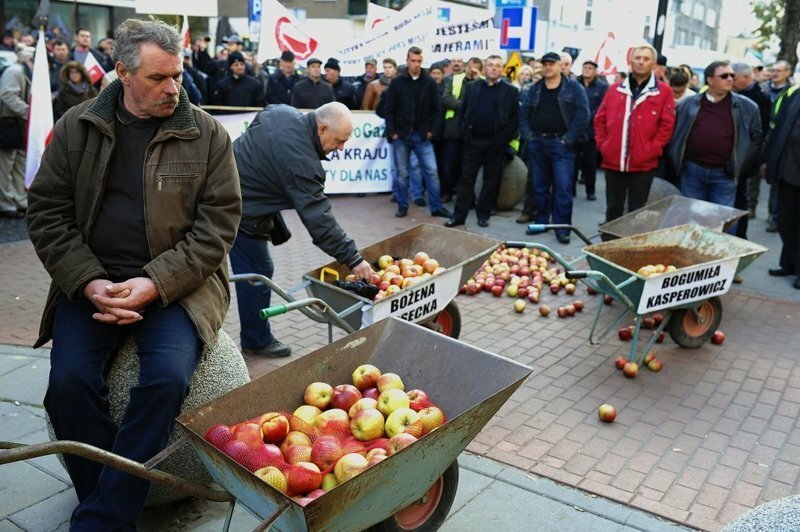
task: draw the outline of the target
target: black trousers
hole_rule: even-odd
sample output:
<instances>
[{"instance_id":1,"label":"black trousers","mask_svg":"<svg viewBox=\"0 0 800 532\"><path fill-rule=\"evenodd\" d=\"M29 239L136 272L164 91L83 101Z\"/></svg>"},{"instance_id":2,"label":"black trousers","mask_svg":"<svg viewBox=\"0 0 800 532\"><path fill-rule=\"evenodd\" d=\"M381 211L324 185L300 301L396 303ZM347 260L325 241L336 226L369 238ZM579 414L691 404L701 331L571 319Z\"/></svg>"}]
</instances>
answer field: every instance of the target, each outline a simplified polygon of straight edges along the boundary
<instances>
[{"instance_id":1,"label":"black trousers","mask_svg":"<svg viewBox=\"0 0 800 532\"><path fill-rule=\"evenodd\" d=\"M584 142L576 143L575 147L576 157L573 175L573 180L576 187L579 173L583 178L587 195L594 195L595 193L597 166L597 158L598 160L596 145L594 139Z\"/></svg>"},{"instance_id":2,"label":"black trousers","mask_svg":"<svg viewBox=\"0 0 800 532\"><path fill-rule=\"evenodd\" d=\"M750 178L746 177L740 177L737 183L737 188L734 203L734 207L743 210L748 210L748 183ZM736 236L740 238L747 239L748 221L748 216L746 215L739 219L736 228Z\"/></svg>"},{"instance_id":3,"label":"black trousers","mask_svg":"<svg viewBox=\"0 0 800 532\"><path fill-rule=\"evenodd\" d=\"M640 172L622 172L606 169L605 173L606 179L606 200L607 206L606 223L622 216L625 211L626 198L628 213L644 206L646 202L655 174L655 170Z\"/></svg>"},{"instance_id":4,"label":"black trousers","mask_svg":"<svg viewBox=\"0 0 800 532\"><path fill-rule=\"evenodd\" d=\"M789 184L784 181L780 181L776 184L778 191L777 211L778 219L778 231L783 244L779 264L782 269L793 271L795 275L800 276L800 187Z\"/></svg>"},{"instance_id":5,"label":"black trousers","mask_svg":"<svg viewBox=\"0 0 800 532\"><path fill-rule=\"evenodd\" d=\"M459 193L459 184L462 173L463 145L462 139L447 139L438 141L437 162L439 170L440 186L441 195L453 195Z\"/></svg>"},{"instance_id":6,"label":"black trousers","mask_svg":"<svg viewBox=\"0 0 800 532\"><path fill-rule=\"evenodd\" d=\"M476 214L479 219L488 219L496 202L506 155L505 145L499 143L493 138L473 138L464 141L462 172L453 218L458 221L464 221L474 201L474 189L478 172L483 166L483 185L475 206Z\"/></svg>"}]
</instances>

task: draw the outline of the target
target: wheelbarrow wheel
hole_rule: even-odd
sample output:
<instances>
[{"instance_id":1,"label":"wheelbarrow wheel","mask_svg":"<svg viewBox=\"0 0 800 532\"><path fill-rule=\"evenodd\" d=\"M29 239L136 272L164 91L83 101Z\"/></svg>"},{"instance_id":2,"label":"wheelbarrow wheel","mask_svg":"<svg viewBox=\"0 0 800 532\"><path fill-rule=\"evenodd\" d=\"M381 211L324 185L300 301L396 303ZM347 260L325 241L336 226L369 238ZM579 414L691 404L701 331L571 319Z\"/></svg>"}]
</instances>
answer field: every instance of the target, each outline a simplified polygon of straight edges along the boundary
<instances>
[{"instance_id":1,"label":"wheelbarrow wheel","mask_svg":"<svg viewBox=\"0 0 800 532\"><path fill-rule=\"evenodd\" d=\"M719 297L712 297L699 305L695 310L702 320L698 321L693 309L680 309L673 312L667 327L671 337L679 346L686 348L698 348L707 342L718 328L722 317L722 305Z\"/></svg>"},{"instance_id":2,"label":"wheelbarrow wheel","mask_svg":"<svg viewBox=\"0 0 800 532\"><path fill-rule=\"evenodd\" d=\"M425 532L438 530L444 522L452 506L458 485L459 471L458 462L454 461L437 481L432 485L421 499L396 513L387 519L367 529L368 532L397 532L406 531Z\"/></svg>"},{"instance_id":3,"label":"wheelbarrow wheel","mask_svg":"<svg viewBox=\"0 0 800 532\"><path fill-rule=\"evenodd\" d=\"M461 329L461 317L459 309L455 301L452 301L432 320L435 327L440 333L455 339L459 337Z\"/></svg>"}]
</instances>

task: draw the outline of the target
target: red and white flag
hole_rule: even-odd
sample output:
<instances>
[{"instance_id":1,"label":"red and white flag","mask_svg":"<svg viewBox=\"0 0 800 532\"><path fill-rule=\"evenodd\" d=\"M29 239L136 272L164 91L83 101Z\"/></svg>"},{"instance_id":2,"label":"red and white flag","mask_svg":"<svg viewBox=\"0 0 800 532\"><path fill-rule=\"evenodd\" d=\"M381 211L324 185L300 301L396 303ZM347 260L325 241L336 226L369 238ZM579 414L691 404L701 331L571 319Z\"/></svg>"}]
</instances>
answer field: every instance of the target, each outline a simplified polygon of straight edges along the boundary
<instances>
[{"instance_id":1,"label":"red and white flag","mask_svg":"<svg viewBox=\"0 0 800 532\"><path fill-rule=\"evenodd\" d=\"M602 42L595 56L594 60L598 67L598 75L604 76L617 74L619 72L623 72L627 70L627 62L622 60L621 55L616 42L615 34L612 32L608 32L607 36Z\"/></svg>"},{"instance_id":2,"label":"red and white flag","mask_svg":"<svg viewBox=\"0 0 800 532\"><path fill-rule=\"evenodd\" d=\"M25 177L25 187L29 187L38 171L43 153L52 138L54 124L47 54L45 43L45 39L39 37L34 58L34 64L31 87L31 98L29 107Z\"/></svg>"},{"instance_id":3,"label":"red and white flag","mask_svg":"<svg viewBox=\"0 0 800 532\"><path fill-rule=\"evenodd\" d=\"M103 68L98 62L92 53L88 51L86 58L84 62L84 66L89 74L91 79L91 84L95 84L106 75L106 71Z\"/></svg>"},{"instance_id":4,"label":"red and white flag","mask_svg":"<svg viewBox=\"0 0 800 532\"><path fill-rule=\"evenodd\" d=\"M192 47L191 36L189 28L188 20L188 16L184 15L183 20L181 32L181 37L182 47L185 49L191 49Z\"/></svg>"}]
</instances>

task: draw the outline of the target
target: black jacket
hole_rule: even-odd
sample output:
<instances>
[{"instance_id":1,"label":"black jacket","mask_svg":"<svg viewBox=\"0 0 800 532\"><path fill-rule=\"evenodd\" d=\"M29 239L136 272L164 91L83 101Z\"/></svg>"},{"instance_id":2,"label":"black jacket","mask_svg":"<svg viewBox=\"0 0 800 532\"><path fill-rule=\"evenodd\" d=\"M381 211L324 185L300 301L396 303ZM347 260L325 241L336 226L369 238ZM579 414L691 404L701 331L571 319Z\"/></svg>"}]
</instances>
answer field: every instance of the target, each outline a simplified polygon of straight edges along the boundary
<instances>
[{"instance_id":1,"label":"black jacket","mask_svg":"<svg viewBox=\"0 0 800 532\"><path fill-rule=\"evenodd\" d=\"M280 70L270 74L267 86L267 104L283 104L290 105L293 87L300 81L300 76L293 72L291 76L287 78Z\"/></svg>"},{"instance_id":2,"label":"black jacket","mask_svg":"<svg viewBox=\"0 0 800 532\"><path fill-rule=\"evenodd\" d=\"M304 113L285 105L271 105L259 113L245 132L234 142L233 150L239 172L243 203L243 213L240 230L252 236L265 237L268 232L272 215L283 210L295 209L312 238L314 244L343 264L353 267L362 260L354 242L335 221L328 198L324 194L325 172L320 162L325 158L317 132L315 112Z\"/></svg>"},{"instance_id":3,"label":"black jacket","mask_svg":"<svg viewBox=\"0 0 800 532\"><path fill-rule=\"evenodd\" d=\"M389 140L396 133L401 140L407 138L414 130L415 121L418 125L416 131L424 135L429 132L434 133L440 131L442 119L442 111L438 88L434 80L423 70L419 79L420 85L418 98L415 102L412 92L411 85L412 80L406 70L394 78L382 97L386 99L385 106L386 133Z\"/></svg>"},{"instance_id":4,"label":"black jacket","mask_svg":"<svg viewBox=\"0 0 800 532\"><path fill-rule=\"evenodd\" d=\"M298 81L293 88L291 98L291 105L296 108L307 109L316 109L325 104L335 100L334 92L331 86L323 80L316 82L311 81L308 77Z\"/></svg>"},{"instance_id":5,"label":"black jacket","mask_svg":"<svg viewBox=\"0 0 800 532\"><path fill-rule=\"evenodd\" d=\"M495 141L500 145L505 145L515 137L519 122L519 113L518 92L517 88L500 78L496 88L499 92L496 99L496 106L493 114L494 122L492 126ZM462 112L458 114L459 129L462 133L465 141L469 141L471 137L471 132L476 120L481 88L488 84L484 79L473 81L467 84L464 91L464 97L461 109Z\"/></svg>"},{"instance_id":6,"label":"black jacket","mask_svg":"<svg viewBox=\"0 0 800 532\"><path fill-rule=\"evenodd\" d=\"M796 174L788 175L782 173L781 160L789 144L789 139L800 118L800 89L794 89L785 95L777 115L774 128L770 130L764 150L764 159L767 165L767 181L774 184L781 180L800 188L800 175Z\"/></svg>"},{"instance_id":7,"label":"black jacket","mask_svg":"<svg viewBox=\"0 0 800 532\"><path fill-rule=\"evenodd\" d=\"M583 76L578 76L576 80L584 89L586 93L589 105L590 115L590 124L591 124L595 115L601 104L609 86L607 82L598 77L592 80L588 87L583 83Z\"/></svg>"},{"instance_id":8,"label":"black jacket","mask_svg":"<svg viewBox=\"0 0 800 532\"><path fill-rule=\"evenodd\" d=\"M217 84L212 97L212 103L216 105L254 107L265 107L265 97L262 84L257 81L254 77L246 75L237 78L232 75L228 75Z\"/></svg>"},{"instance_id":9,"label":"black jacket","mask_svg":"<svg viewBox=\"0 0 800 532\"><path fill-rule=\"evenodd\" d=\"M332 87L334 92L335 100L347 106L349 109L354 110L358 109L357 103L356 92L354 87L351 83L340 78Z\"/></svg>"},{"instance_id":10,"label":"black jacket","mask_svg":"<svg viewBox=\"0 0 800 532\"><path fill-rule=\"evenodd\" d=\"M766 136L769 128L771 111L772 111L772 104L768 95L765 94L757 83L753 83L749 88L738 93L739 94L746 97L755 102L759 109L759 114L761 118L762 135Z\"/></svg>"}]
</instances>

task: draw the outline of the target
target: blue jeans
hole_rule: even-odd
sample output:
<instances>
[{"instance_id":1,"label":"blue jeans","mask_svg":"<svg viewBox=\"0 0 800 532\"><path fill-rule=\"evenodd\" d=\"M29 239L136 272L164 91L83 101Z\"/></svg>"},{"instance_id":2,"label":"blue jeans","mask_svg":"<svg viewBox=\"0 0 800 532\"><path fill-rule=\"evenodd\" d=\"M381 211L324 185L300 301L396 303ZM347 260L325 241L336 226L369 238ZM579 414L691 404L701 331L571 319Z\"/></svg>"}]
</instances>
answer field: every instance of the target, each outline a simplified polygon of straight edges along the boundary
<instances>
[{"instance_id":1,"label":"blue jeans","mask_svg":"<svg viewBox=\"0 0 800 532\"><path fill-rule=\"evenodd\" d=\"M540 224L571 224L573 201L573 171L575 160L575 154L558 138L544 138L535 136L528 145L527 150L531 171L536 204L535 223ZM569 231L558 231L559 234L569 234Z\"/></svg>"},{"instance_id":2,"label":"blue jeans","mask_svg":"<svg viewBox=\"0 0 800 532\"><path fill-rule=\"evenodd\" d=\"M442 208L440 193L440 188L435 156L432 143L424 138L420 133L415 132L405 139L398 139L392 142L395 165L397 169L397 192L396 196L398 207L402 209L407 209L409 204L409 161L412 153L416 155L428 195L430 212L434 213Z\"/></svg>"},{"instance_id":3,"label":"blue jeans","mask_svg":"<svg viewBox=\"0 0 800 532\"><path fill-rule=\"evenodd\" d=\"M72 302L62 295L55 309L49 380L44 405L58 439L82 441L139 462L147 461L166 447L173 423L189 390L190 381L201 354L202 344L186 311L177 302L164 308L155 303L147 307L142 321L130 325L120 326L100 323L91 317L97 309L85 298ZM144 506L150 485L148 481L73 455L63 455L80 503L72 514L71 531L132 529ZM130 400L118 430L109 414L105 375L111 360L128 336L135 337L140 367L139 383L130 390Z\"/></svg>"},{"instance_id":4,"label":"blue jeans","mask_svg":"<svg viewBox=\"0 0 800 532\"><path fill-rule=\"evenodd\" d=\"M409 178L409 185L412 199L424 199L425 195L425 189L423 185L419 163L416 155L412 152L410 155L408 170ZM395 178L392 183L392 192L396 201L397 197L397 184L398 180L395 174Z\"/></svg>"},{"instance_id":5,"label":"blue jeans","mask_svg":"<svg viewBox=\"0 0 800 532\"><path fill-rule=\"evenodd\" d=\"M727 173L724 168L706 168L690 161L686 161L681 174L681 192L685 196L733 208L735 202L737 185L736 180ZM725 232L736 234L736 223Z\"/></svg>"},{"instance_id":6,"label":"blue jeans","mask_svg":"<svg viewBox=\"0 0 800 532\"><path fill-rule=\"evenodd\" d=\"M235 284L237 296L237 302L241 328L240 336L242 349L260 349L268 346L275 341L270 328L269 321L259 319L259 311L270 306L271 290L264 284L253 286L246 282L239 282ZM234 274L242 274L251 273L263 275L271 279L274 274L274 264L269 253L268 242L263 239L256 238L239 231L229 255Z\"/></svg>"}]
</instances>

